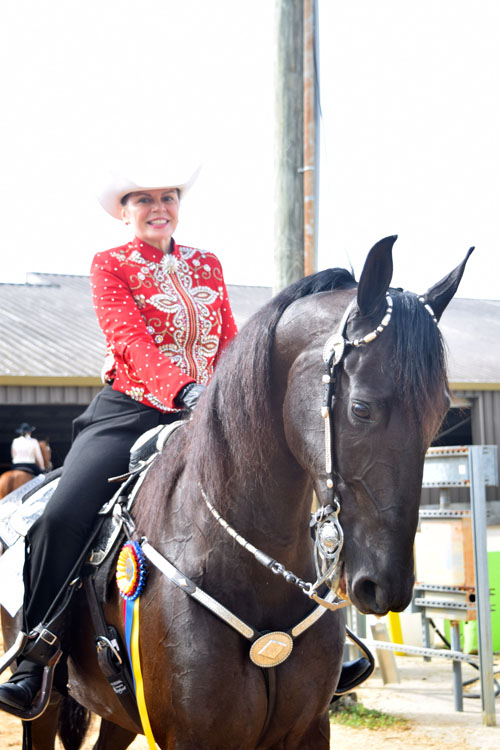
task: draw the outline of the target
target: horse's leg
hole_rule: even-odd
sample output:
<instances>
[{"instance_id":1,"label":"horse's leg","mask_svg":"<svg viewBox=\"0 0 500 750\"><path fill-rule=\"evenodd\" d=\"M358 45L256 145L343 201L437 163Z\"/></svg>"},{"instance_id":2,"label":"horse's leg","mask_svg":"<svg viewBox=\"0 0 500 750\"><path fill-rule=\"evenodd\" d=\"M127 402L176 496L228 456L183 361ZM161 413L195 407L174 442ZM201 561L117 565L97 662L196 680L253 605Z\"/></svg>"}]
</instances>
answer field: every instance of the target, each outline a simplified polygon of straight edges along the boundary
<instances>
[{"instance_id":1,"label":"horse's leg","mask_svg":"<svg viewBox=\"0 0 500 750\"><path fill-rule=\"evenodd\" d=\"M330 746L330 724L328 711L327 711L311 724L308 728L305 733L298 736L293 732L284 740L281 738L278 744L269 748L269 750L329 750Z\"/></svg>"},{"instance_id":2,"label":"horse's leg","mask_svg":"<svg viewBox=\"0 0 500 750\"><path fill-rule=\"evenodd\" d=\"M62 698L57 730L58 730L59 737L65 750L79 750L84 740L91 721L92 713L82 706L73 697L68 695Z\"/></svg>"},{"instance_id":3,"label":"horse's leg","mask_svg":"<svg viewBox=\"0 0 500 750\"><path fill-rule=\"evenodd\" d=\"M98 738L97 742L94 746L93 750L126 750L136 737L136 734L106 720L102 719Z\"/></svg>"}]
</instances>

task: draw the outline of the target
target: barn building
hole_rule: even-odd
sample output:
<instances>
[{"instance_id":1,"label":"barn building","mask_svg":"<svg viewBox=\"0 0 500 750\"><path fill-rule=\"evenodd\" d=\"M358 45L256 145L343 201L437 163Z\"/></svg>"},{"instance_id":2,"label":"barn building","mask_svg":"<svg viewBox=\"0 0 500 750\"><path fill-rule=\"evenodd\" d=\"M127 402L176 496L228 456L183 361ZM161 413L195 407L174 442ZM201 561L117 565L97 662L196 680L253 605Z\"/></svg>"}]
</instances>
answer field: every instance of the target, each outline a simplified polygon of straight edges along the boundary
<instances>
[{"instance_id":1,"label":"barn building","mask_svg":"<svg viewBox=\"0 0 500 750\"><path fill-rule=\"evenodd\" d=\"M34 273L28 275L25 284L0 284L0 472L10 466L10 444L20 423L27 420L37 427L35 437L50 439L55 467L62 464L71 442L71 422L84 408L101 387L100 373L104 355L104 338L97 324L91 301L89 277ZM477 444L500 445L500 356L497 347L500 331L500 300L459 299L453 300L443 316L441 326L448 348L449 373L453 394L453 401L442 429L438 445ZM271 297L271 288L228 285L229 295L238 326ZM488 500L499 500L498 488L488 488ZM435 491L424 493L424 502L436 502Z\"/></svg>"}]
</instances>

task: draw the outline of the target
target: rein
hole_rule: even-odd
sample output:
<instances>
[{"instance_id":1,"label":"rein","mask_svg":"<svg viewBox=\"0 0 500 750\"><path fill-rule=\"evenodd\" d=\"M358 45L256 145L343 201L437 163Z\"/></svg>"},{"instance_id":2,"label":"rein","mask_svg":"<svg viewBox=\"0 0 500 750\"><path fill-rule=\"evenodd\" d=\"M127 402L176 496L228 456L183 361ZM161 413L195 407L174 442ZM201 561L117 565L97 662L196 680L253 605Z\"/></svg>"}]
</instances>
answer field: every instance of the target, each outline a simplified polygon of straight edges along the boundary
<instances>
[{"instance_id":1,"label":"rein","mask_svg":"<svg viewBox=\"0 0 500 750\"><path fill-rule=\"evenodd\" d=\"M316 591L330 573L318 578L315 583L306 582L292 572L288 570L280 563L250 543L230 526L210 502L202 486L199 485L202 496L209 510L220 525L232 537L245 549L252 554L259 563L271 570L274 574L283 576L287 582L298 586L302 592L319 604L333 611L346 606L350 603L335 596L333 599L320 597ZM332 506L325 506L314 514L312 523L320 528L324 528L330 515L334 512ZM326 549L329 542L325 541L329 536L325 534L321 543Z\"/></svg>"}]
</instances>

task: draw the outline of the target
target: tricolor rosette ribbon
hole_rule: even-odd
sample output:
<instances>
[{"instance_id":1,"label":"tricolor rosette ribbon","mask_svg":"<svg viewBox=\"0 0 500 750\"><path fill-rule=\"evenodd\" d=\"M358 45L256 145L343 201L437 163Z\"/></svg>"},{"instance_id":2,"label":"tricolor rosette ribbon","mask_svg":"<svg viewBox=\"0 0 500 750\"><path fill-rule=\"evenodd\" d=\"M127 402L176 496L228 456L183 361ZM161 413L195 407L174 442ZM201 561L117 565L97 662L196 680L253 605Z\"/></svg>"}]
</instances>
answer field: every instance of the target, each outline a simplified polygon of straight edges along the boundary
<instances>
[{"instance_id":1,"label":"tricolor rosette ribbon","mask_svg":"<svg viewBox=\"0 0 500 750\"><path fill-rule=\"evenodd\" d=\"M124 599L133 601L141 594L145 586L147 569L145 557L139 544L136 540L125 543L120 552L117 563L116 572L116 578L117 584L120 594Z\"/></svg>"}]
</instances>

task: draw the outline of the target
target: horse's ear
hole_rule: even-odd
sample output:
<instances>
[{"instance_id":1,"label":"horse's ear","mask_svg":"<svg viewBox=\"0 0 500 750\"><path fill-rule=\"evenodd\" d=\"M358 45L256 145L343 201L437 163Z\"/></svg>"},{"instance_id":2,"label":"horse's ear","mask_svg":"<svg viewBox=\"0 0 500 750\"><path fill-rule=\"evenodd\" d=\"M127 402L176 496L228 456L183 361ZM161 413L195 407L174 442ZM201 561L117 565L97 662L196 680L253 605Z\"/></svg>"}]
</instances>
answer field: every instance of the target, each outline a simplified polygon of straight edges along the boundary
<instances>
[{"instance_id":1,"label":"horse's ear","mask_svg":"<svg viewBox=\"0 0 500 750\"><path fill-rule=\"evenodd\" d=\"M370 251L365 262L358 286L357 297L358 307L362 315L367 316L377 311L386 294L392 278L393 271L392 248L397 238L397 234L385 238L376 243Z\"/></svg>"},{"instance_id":2,"label":"horse's ear","mask_svg":"<svg viewBox=\"0 0 500 750\"><path fill-rule=\"evenodd\" d=\"M467 261L474 249L472 246L467 253L462 263L432 287L423 295L425 300L431 307L437 319L439 319L456 292L462 277Z\"/></svg>"}]
</instances>

